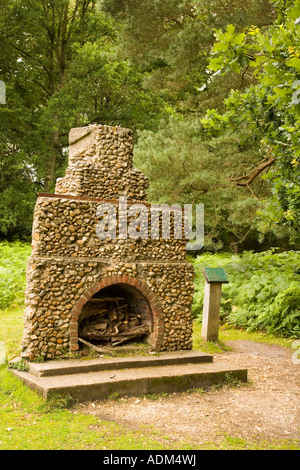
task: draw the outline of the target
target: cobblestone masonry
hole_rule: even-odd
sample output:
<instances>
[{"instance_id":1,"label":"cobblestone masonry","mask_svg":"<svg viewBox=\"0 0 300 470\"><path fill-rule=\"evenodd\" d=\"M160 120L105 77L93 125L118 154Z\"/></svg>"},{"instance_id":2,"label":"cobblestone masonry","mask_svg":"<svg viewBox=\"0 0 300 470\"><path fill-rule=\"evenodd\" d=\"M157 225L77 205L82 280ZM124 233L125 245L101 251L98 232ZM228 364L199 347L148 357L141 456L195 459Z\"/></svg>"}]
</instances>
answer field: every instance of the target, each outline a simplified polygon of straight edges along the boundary
<instances>
[{"instance_id":1,"label":"cobblestone masonry","mask_svg":"<svg viewBox=\"0 0 300 470\"><path fill-rule=\"evenodd\" d=\"M194 272L192 266L185 261L185 241L172 238L172 231L169 239L98 239L96 229L101 217L97 215L97 208L105 198L115 205L118 215L118 197L126 196L129 203L146 202L147 179L140 171L132 169L132 148L131 131L117 127L99 126L90 126L85 128L72 129L70 133L70 155L65 177L57 181L55 195L40 194L36 202L32 235L32 254L28 263L25 299L24 330L22 345L22 356L33 360L41 356L49 360L78 349L78 321L81 310L91 297L105 287L120 284L133 286L148 302L152 316L152 330L147 339L155 350L192 349L192 321L191 308Z\"/></svg>"}]
</instances>

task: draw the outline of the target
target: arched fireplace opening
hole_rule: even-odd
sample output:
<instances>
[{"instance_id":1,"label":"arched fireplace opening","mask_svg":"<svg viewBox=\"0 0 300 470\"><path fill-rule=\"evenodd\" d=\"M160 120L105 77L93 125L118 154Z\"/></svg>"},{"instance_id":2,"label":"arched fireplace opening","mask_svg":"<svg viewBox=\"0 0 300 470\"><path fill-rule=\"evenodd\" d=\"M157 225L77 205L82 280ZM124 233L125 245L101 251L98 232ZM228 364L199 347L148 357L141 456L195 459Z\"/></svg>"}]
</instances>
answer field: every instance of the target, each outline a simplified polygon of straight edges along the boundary
<instances>
[{"instance_id":1,"label":"arched fireplace opening","mask_svg":"<svg viewBox=\"0 0 300 470\"><path fill-rule=\"evenodd\" d=\"M72 309L70 323L70 352L78 351L81 339L95 345L100 344L108 346L112 344L112 337L115 347L117 342L121 345L138 338L149 345L153 351L160 351L163 345L164 337L164 317L160 300L144 282L136 277L115 275L104 278L88 288ZM97 329L98 333L92 339L92 334L87 335L87 323L91 326L90 330ZM115 309L119 313L123 308L124 318L116 314ZM81 338L82 333L89 339ZM126 329L126 325L131 328Z\"/></svg>"},{"instance_id":2,"label":"arched fireplace opening","mask_svg":"<svg viewBox=\"0 0 300 470\"><path fill-rule=\"evenodd\" d=\"M118 283L105 287L92 296L83 307L80 315L78 319L78 337L95 345L115 347L133 341L141 341L152 344L150 338L153 331L153 315L149 301L144 296L136 287L122 283Z\"/></svg>"}]
</instances>

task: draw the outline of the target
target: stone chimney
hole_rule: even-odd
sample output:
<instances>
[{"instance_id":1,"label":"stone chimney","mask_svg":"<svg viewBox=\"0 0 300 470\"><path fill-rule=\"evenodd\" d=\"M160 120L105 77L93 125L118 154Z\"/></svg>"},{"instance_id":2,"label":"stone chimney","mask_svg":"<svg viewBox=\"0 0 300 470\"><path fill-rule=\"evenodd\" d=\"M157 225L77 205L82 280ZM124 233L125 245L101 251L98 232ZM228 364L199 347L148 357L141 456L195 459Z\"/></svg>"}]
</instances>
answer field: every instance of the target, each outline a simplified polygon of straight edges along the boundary
<instances>
[{"instance_id":1,"label":"stone chimney","mask_svg":"<svg viewBox=\"0 0 300 470\"><path fill-rule=\"evenodd\" d=\"M147 201L148 180L141 172L132 167L132 130L99 125L93 125L71 130L69 160L65 176L57 181L55 194L39 194L35 208L32 235L32 253L28 263L22 350L22 356L30 360L39 358L54 359L83 348L80 338L110 348L135 338L145 342L155 351L172 351L192 348L192 320L191 309L194 271L192 265L186 262L186 240L174 238L173 230L167 240L160 235L155 239L150 237L121 238L117 229L115 237L100 239L96 229L103 218L99 212L99 206L107 203L114 208L118 221L120 216L119 197L126 198L129 208L140 202L149 212L149 225L151 208Z\"/></svg>"}]
</instances>

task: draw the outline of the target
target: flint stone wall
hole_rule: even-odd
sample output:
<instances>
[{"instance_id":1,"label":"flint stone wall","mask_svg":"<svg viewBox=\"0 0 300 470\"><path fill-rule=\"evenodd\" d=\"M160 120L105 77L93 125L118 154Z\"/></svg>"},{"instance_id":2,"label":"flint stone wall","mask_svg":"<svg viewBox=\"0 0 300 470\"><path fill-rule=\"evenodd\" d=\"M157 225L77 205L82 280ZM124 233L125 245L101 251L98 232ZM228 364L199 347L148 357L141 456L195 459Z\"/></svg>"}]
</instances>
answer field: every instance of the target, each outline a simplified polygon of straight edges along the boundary
<instances>
[{"instance_id":1,"label":"flint stone wall","mask_svg":"<svg viewBox=\"0 0 300 470\"><path fill-rule=\"evenodd\" d=\"M78 196L84 196L108 199L117 199L122 195L133 201L146 203L147 197L146 191L149 185L148 179L140 170L132 168L133 155L132 130L117 127L101 126L94 125L84 128L72 129L70 133L69 162L65 177L57 180L55 192L59 194L66 194Z\"/></svg>"}]
</instances>

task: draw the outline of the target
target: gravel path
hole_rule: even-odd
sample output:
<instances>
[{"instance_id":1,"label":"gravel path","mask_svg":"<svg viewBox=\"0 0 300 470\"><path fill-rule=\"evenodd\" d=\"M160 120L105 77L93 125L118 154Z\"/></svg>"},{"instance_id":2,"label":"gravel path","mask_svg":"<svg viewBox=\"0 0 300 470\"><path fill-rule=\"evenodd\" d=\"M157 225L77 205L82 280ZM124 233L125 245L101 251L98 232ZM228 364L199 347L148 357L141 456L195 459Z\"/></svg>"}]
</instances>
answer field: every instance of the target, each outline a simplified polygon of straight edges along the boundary
<instances>
[{"instance_id":1,"label":"gravel path","mask_svg":"<svg viewBox=\"0 0 300 470\"><path fill-rule=\"evenodd\" d=\"M141 430L144 434L146 429L159 431L168 438L167 442L176 450L176 442L191 442L195 447L210 444L217 447L224 439L224 435L253 442L261 442L265 440L269 443L285 440L299 440L300 428L300 365L292 362L291 350L275 345L238 340L226 343L234 350L221 354L215 354L213 359L247 368L249 384L239 386L227 386L202 392L174 394L156 399L150 398L127 398L79 405L77 411L95 415L101 419L125 425L129 429Z\"/></svg>"}]
</instances>

